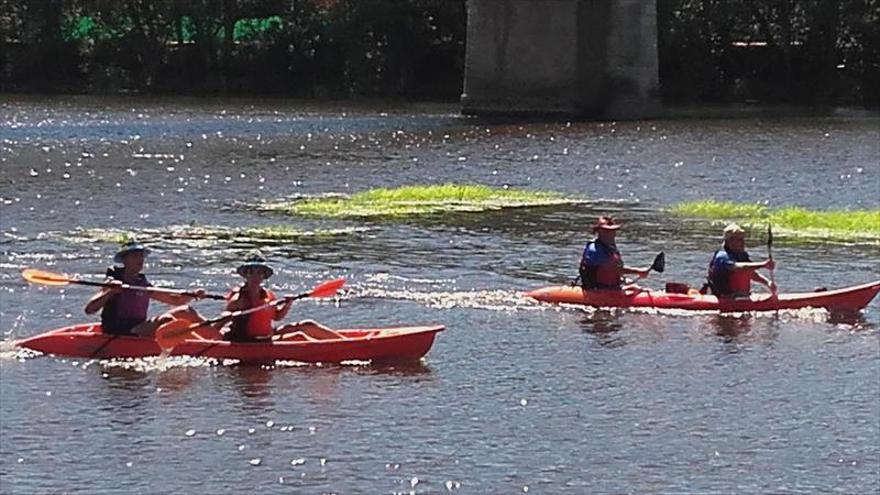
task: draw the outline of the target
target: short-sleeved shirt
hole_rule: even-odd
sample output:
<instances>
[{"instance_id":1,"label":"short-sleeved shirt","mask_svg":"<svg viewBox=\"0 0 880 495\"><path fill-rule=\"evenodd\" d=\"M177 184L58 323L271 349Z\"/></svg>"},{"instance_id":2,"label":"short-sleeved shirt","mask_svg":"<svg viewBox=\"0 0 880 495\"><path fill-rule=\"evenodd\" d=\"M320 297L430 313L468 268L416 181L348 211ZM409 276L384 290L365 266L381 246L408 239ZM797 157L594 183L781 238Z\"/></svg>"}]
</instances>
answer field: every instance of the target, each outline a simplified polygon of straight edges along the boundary
<instances>
[{"instance_id":1,"label":"short-sleeved shirt","mask_svg":"<svg viewBox=\"0 0 880 495\"><path fill-rule=\"evenodd\" d=\"M611 254L609 249L603 244L599 242L589 242L585 247L583 255L583 263L591 267L599 267L611 259Z\"/></svg>"},{"instance_id":2,"label":"short-sleeved shirt","mask_svg":"<svg viewBox=\"0 0 880 495\"><path fill-rule=\"evenodd\" d=\"M616 248L608 246L596 239L585 246L579 270L582 286L588 289L619 289L621 284L619 269L622 264L622 260Z\"/></svg>"},{"instance_id":3,"label":"short-sleeved shirt","mask_svg":"<svg viewBox=\"0 0 880 495\"><path fill-rule=\"evenodd\" d=\"M750 258L747 252L734 252L722 249L715 253L710 263L708 278L712 293L719 296L740 295L745 295L749 293L748 286L750 282L746 279L742 279L740 275L734 276L733 268L737 262L751 262ZM750 278L750 275L746 274L741 276ZM737 288L740 284L742 287Z\"/></svg>"},{"instance_id":4,"label":"short-sleeved shirt","mask_svg":"<svg viewBox=\"0 0 880 495\"><path fill-rule=\"evenodd\" d=\"M728 250L721 249L716 252L711 263L711 267L712 271L720 273L730 271L737 262L749 262L751 261L748 253L744 251L739 253L727 251Z\"/></svg>"}]
</instances>

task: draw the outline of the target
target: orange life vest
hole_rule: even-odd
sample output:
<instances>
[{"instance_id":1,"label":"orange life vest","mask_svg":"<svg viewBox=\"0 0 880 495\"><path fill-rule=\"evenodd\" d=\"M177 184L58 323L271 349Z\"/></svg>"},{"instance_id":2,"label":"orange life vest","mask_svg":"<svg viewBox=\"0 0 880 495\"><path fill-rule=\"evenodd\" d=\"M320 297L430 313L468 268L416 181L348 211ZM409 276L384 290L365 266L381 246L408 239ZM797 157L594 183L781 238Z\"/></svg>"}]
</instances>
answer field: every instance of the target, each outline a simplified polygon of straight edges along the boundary
<instances>
[{"instance_id":1,"label":"orange life vest","mask_svg":"<svg viewBox=\"0 0 880 495\"><path fill-rule=\"evenodd\" d=\"M235 318L232 323L230 334L230 340L250 340L265 339L270 337L274 334L273 322L277 313L277 308L272 306L256 312ZM259 298L255 300L251 300L243 291L243 287L236 290L233 294L237 292L239 297L245 304L239 308L243 310L261 306L277 299L272 291L262 288Z\"/></svg>"}]
</instances>

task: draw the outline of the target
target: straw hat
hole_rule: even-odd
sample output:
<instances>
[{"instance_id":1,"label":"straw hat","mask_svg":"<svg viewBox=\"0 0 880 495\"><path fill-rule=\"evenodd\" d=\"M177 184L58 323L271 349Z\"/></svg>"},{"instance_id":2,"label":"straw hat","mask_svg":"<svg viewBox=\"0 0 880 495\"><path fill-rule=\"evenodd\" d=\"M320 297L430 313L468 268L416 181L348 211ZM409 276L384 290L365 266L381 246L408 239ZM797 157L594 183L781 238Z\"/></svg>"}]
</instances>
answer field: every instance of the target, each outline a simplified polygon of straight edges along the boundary
<instances>
[{"instance_id":1,"label":"straw hat","mask_svg":"<svg viewBox=\"0 0 880 495\"><path fill-rule=\"evenodd\" d=\"M734 237L741 235L745 235L745 230L736 223L732 223L723 228L723 238L725 242L729 240Z\"/></svg>"}]
</instances>

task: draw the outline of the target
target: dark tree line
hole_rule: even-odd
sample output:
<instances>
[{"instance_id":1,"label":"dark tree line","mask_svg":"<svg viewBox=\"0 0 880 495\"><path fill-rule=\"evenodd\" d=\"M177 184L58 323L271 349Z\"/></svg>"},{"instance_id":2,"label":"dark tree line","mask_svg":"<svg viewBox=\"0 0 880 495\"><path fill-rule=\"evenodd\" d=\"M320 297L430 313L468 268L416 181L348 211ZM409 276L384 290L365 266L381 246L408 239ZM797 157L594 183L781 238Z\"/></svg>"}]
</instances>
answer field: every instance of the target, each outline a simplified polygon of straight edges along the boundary
<instances>
[{"instance_id":1,"label":"dark tree line","mask_svg":"<svg viewBox=\"0 0 880 495\"><path fill-rule=\"evenodd\" d=\"M457 97L462 86L466 21L466 0L0 0L0 91L90 92L127 91L162 93L231 94L254 93L315 97L366 96ZM764 102L880 104L880 0L658 0L658 46L663 99L670 102L759 100Z\"/></svg>"},{"instance_id":2,"label":"dark tree line","mask_svg":"<svg viewBox=\"0 0 880 495\"><path fill-rule=\"evenodd\" d=\"M754 99L763 101L817 103L861 103L871 106L880 105L880 0L658 0L658 50L660 58L660 76L665 99L672 101L721 101Z\"/></svg>"},{"instance_id":3,"label":"dark tree line","mask_svg":"<svg viewBox=\"0 0 880 495\"><path fill-rule=\"evenodd\" d=\"M0 0L0 38L3 42L0 58L0 89L38 91L104 91L122 89L153 92L228 93L272 93L303 96L380 95L457 96L464 57L465 2L444 0Z\"/></svg>"}]
</instances>

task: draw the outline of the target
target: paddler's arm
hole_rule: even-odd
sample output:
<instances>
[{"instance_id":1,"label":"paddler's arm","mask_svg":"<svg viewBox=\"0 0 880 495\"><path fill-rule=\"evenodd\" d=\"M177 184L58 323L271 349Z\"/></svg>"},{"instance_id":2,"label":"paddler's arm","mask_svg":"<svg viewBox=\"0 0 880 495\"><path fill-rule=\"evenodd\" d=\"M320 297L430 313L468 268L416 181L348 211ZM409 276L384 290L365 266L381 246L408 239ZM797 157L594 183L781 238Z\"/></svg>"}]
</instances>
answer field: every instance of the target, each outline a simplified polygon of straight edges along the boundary
<instances>
[{"instance_id":1,"label":"paddler's arm","mask_svg":"<svg viewBox=\"0 0 880 495\"><path fill-rule=\"evenodd\" d=\"M119 289L115 288L105 288L100 290L89 300L84 309L85 313L89 315L93 314L100 310L114 296L119 293ZM115 280L109 280L106 282L115 285L122 285L122 282Z\"/></svg>"},{"instance_id":2,"label":"paddler's arm","mask_svg":"<svg viewBox=\"0 0 880 495\"><path fill-rule=\"evenodd\" d=\"M645 278L648 276L650 269L635 268L627 267L622 267L622 275L634 275L640 278Z\"/></svg>"},{"instance_id":3,"label":"paddler's arm","mask_svg":"<svg viewBox=\"0 0 880 495\"><path fill-rule=\"evenodd\" d=\"M288 313L293 302L293 299L285 299L287 300L276 307L276 313L273 319L277 321L282 319L286 317Z\"/></svg>"},{"instance_id":4,"label":"paddler's arm","mask_svg":"<svg viewBox=\"0 0 880 495\"><path fill-rule=\"evenodd\" d=\"M775 268L775 263L772 259L768 259L761 262L735 262L730 268L733 270L757 270L762 268L766 268L771 270Z\"/></svg>"},{"instance_id":5,"label":"paddler's arm","mask_svg":"<svg viewBox=\"0 0 880 495\"><path fill-rule=\"evenodd\" d=\"M231 296L228 300L226 305L222 316L225 316L229 313L240 310L245 309L244 304L242 300L240 292L236 291Z\"/></svg>"},{"instance_id":6,"label":"paddler's arm","mask_svg":"<svg viewBox=\"0 0 880 495\"><path fill-rule=\"evenodd\" d=\"M770 290L772 294L777 294L777 287L775 283L767 278L756 271L752 272L751 280L759 283L765 286Z\"/></svg>"},{"instance_id":7,"label":"paddler's arm","mask_svg":"<svg viewBox=\"0 0 880 495\"><path fill-rule=\"evenodd\" d=\"M184 305L189 303L196 299L200 299L204 298L205 291L202 289L195 290L196 296L192 296L181 294L175 294L155 292L148 292L151 298L164 303L175 306Z\"/></svg>"}]
</instances>

